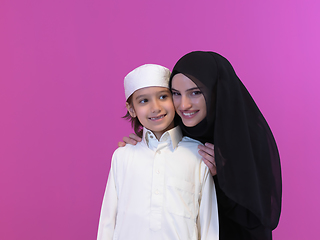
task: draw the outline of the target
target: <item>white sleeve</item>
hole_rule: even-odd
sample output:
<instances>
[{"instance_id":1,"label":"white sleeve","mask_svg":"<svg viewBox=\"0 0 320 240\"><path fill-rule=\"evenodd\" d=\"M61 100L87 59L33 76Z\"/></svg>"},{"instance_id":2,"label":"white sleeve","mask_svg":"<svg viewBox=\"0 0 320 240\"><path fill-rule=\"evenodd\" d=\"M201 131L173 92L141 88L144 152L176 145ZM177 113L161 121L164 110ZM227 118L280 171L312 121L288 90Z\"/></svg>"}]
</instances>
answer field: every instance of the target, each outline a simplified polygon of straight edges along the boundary
<instances>
[{"instance_id":1,"label":"white sleeve","mask_svg":"<svg viewBox=\"0 0 320 240\"><path fill-rule=\"evenodd\" d=\"M114 178L115 176L114 170L115 171L114 163L115 157L113 156L110 170L107 183L105 192L101 209L99 224L98 231L97 240L112 240L115 227L117 212L117 194L115 180Z\"/></svg>"},{"instance_id":2,"label":"white sleeve","mask_svg":"<svg viewBox=\"0 0 320 240\"><path fill-rule=\"evenodd\" d=\"M197 224L198 224L199 235L199 239L204 240L219 240L219 227L218 214L217 201L216 192L213 179L207 167L206 166L204 181L202 184L202 195L201 199Z\"/></svg>"}]
</instances>

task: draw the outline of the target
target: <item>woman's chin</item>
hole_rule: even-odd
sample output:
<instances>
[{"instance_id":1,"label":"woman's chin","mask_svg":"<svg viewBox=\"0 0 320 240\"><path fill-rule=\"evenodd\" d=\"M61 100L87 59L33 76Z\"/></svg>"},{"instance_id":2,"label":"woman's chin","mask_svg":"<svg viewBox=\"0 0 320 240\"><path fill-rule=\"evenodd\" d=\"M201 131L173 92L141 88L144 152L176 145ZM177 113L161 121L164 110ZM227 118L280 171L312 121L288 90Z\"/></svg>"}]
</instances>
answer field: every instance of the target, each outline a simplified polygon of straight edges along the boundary
<instances>
[{"instance_id":1,"label":"woman's chin","mask_svg":"<svg viewBox=\"0 0 320 240\"><path fill-rule=\"evenodd\" d=\"M206 111L198 111L194 114L188 115L186 116L182 114L179 114L180 118L181 117L183 124L187 127L193 127L199 124L206 116Z\"/></svg>"},{"instance_id":2,"label":"woman's chin","mask_svg":"<svg viewBox=\"0 0 320 240\"><path fill-rule=\"evenodd\" d=\"M196 126L199 122L200 121L194 121L194 119L183 119L182 117L182 120L183 124L187 127L192 127Z\"/></svg>"}]
</instances>

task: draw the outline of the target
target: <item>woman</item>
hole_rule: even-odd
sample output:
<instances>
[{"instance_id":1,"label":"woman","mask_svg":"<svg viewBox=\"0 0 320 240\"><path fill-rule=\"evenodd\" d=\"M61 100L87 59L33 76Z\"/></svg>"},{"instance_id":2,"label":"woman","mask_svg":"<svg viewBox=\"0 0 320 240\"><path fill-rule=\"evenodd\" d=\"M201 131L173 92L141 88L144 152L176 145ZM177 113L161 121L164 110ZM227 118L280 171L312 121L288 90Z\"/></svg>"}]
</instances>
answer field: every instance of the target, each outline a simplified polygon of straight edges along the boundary
<instances>
[{"instance_id":1,"label":"woman","mask_svg":"<svg viewBox=\"0 0 320 240\"><path fill-rule=\"evenodd\" d=\"M281 175L279 155L275 141L267 123L250 95L235 73L230 63L218 53L197 51L186 54L174 66L170 80L170 87L172 91L174 104L178 115L175 120L181 127L185 135L205 143L214 143L214 151L211 144L202 147L200 152L214 177L217 193L219 217L220 234L220 240L272 240L272 231L278 224L281 208Z\"/></svg>"}]
</instances>

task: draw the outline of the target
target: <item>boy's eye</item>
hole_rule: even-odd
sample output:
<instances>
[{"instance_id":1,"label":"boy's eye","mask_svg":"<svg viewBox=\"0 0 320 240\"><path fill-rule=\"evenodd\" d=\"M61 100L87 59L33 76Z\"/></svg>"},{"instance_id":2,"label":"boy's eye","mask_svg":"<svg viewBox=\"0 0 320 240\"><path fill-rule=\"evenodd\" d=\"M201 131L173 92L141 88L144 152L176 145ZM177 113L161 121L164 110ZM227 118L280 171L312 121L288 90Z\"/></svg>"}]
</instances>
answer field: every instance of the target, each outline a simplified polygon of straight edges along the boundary
<instances>
[{"instance_id":1,"label":"boy's eye","mask_svg":"<svg viewBox=\"0 0 320 240\"><path fill-rule=\"evenodd\" d=\"M146 99L142 99L138 102L141 103L145 103L149 101Z\"/></svg>"},{"instance_id":2,"label":"boy's eye","mask_svg":"<svg viewBox=\"0 0 320 240\"><path fill-rule=\"evenodd\" d=\"M160 99L165 99L169 96L167 95L162 95L161 94Z\"/></svg>"}]
</instances>

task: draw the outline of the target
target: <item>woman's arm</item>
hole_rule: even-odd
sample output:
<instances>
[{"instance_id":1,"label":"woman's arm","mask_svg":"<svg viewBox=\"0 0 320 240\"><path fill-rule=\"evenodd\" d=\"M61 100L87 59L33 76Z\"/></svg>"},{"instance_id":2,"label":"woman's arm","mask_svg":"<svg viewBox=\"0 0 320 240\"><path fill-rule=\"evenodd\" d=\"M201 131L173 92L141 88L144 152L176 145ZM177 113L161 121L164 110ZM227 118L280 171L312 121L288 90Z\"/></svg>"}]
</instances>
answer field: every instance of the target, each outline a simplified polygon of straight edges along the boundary
<instances>
[{"instance_id":1,"label":"woman's arm","mask_svg":"<svg viewBox=\"0 0 320 240\"><path fill-rule=\"evenodd\" d=\"M123 142L118 142L118 147L123 147L127 144L136 145L138 141L139 142L140 142L143 140L135 134L133 133L132 133L128 136L130 137L123 137Z\"/></svg>"},{"instance_id":2,"label":"woman's arm","mask_svg":"<svg viewBox=\"0 0 320 240\"><path fill-rule=\"evenodd\" d=\"M200 145L198 146L199 150L198 152L202 157L203 162L207 165L209 169L212 176L215 176L217 173L216 168L216 164L214 156L214 145L210 143L205 143L205 145Z\"/></svg>"}]
</instances>

